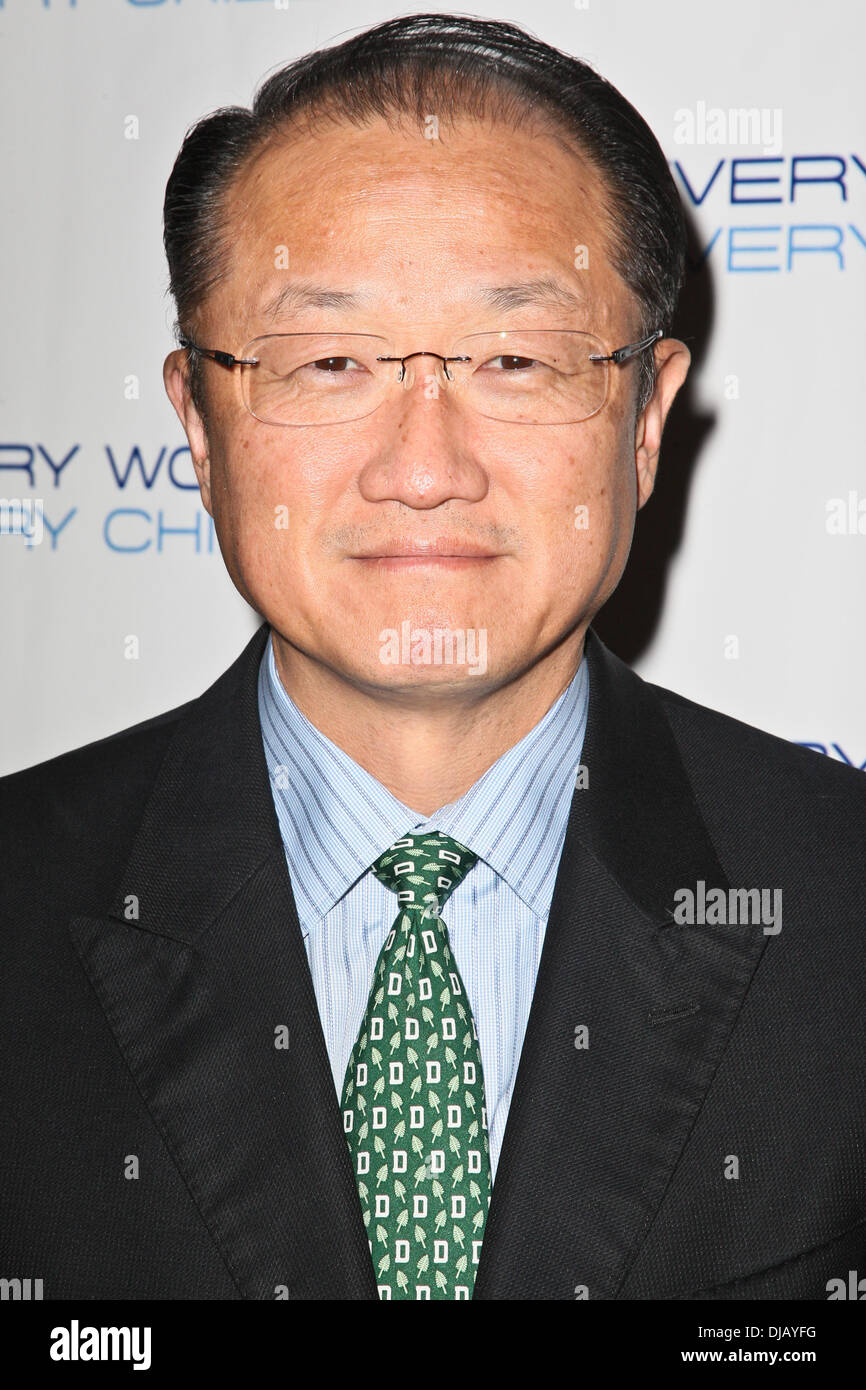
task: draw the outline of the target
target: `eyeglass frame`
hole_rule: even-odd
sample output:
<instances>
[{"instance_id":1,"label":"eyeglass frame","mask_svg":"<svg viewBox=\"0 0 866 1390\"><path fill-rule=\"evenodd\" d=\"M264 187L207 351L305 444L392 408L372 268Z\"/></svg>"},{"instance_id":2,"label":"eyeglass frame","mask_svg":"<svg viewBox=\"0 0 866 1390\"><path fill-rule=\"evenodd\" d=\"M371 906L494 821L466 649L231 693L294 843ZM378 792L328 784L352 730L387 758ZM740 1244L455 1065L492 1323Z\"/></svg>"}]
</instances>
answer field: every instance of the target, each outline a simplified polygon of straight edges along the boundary
<instances>
[{"instance_id":1,"label":"eyeglass frame","mask_svg":"<svg viewBox=\"0 0 866 1390\"><path fill-rule=\"evenodd\" d=\"M651 347L664 336L663 329L657 329L642 339L614 350L608 354L590 354L588 361L604 363L610 362L619 365ZM203 348L185 335L179 335L179 345L183 348L210 359L229 369L239 366L258 366L261 359L238 357L224 350ZM399 381L405 380L405 362L416 356L432 356L442 362L447 379L453 380L446 365L450 362L468 362L473 358L463 356L449 357L427 350L419 350L400 357L380 356L375 360L386 362L401 362ZM260 335L249 342L253 343L263 338L303 336L321 336L314 333L277 333ZM250 415L261 423L282 427L290 427L287 422L263 421L254 414L245 399L245 407ZM600 413L607 401L607 393L604 402L592 415ZM376 337L381 335L357 334L348 336ZM583 330L551 330L566 332L583 332ZM335 423L353 423L349 420ZM502 330L517 332L521 330ZM585 335L595 338L594 334Z\"/></svg>"}]
</instances>

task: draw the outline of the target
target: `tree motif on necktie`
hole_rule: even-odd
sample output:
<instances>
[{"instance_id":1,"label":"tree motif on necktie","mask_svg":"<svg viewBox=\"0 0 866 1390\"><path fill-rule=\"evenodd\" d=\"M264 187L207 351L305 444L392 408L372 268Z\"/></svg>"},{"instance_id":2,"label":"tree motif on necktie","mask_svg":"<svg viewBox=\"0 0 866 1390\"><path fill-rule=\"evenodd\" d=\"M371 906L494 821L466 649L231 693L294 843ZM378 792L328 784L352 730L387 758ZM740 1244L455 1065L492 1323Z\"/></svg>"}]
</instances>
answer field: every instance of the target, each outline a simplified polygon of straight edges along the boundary
<instances>
[{"instance_id":1,"label":"tree motif on necktie","mask_svg":"<svg viewBox=\"0 0 866 1390\"><path fill-rule=\"evenodd\" d=\"M445 901L478 861L472 852L447 835L407 835L396 842L371 866L378 879L397 894L400 909L377 960L367 1009L347 1067L341 1107L381 1299L469 1299L472 1295L491 1191L488 1131L481 1057L470 1004L450 947L447 928L439 915Z\"/></svg>"}]
</instances>

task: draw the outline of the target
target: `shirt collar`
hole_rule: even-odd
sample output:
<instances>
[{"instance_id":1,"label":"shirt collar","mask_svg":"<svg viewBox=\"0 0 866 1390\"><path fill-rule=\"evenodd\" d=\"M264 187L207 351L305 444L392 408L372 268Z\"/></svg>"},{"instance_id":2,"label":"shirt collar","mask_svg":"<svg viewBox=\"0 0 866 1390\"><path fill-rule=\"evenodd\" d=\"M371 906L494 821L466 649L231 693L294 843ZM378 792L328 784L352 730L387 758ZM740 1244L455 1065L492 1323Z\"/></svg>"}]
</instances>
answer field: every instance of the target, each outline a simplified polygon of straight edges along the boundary
<instances>
[{"instance_id":1,"label":"shirt collar","mask_svg":"<svg viewBox=\"0 0 866 1390\"><path fill-rule=\"evenodd\" d=\"M505 752L464 795L427 818L403 804L381 783L313 725L288 696L278 676L269 639L259 669L258 696L260 719L275 806L304 936L323 917L393 842L408 832L439 830L464 844L501 876L532 911L541 914L547 911L585 733L589 694L587 662L583 658L573 679L543 717L519 742Z\"/></svg>"}]
</instances>

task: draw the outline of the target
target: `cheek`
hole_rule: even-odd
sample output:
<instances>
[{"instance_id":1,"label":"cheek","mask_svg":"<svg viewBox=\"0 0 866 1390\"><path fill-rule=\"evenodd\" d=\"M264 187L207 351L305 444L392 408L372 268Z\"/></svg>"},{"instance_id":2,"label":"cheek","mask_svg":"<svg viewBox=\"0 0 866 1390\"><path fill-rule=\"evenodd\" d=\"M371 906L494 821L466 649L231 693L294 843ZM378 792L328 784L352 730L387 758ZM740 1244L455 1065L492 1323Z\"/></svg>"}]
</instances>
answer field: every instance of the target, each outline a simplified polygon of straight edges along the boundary
<instances>
[{"instance_id":1,"label":"cheek","mask_svg":"<svg viewBox=\"0 0 866 1390\"><path fill-rule=\"evenodd\" d=\"M572 448L560 448L539 461L532 474L531 493L524 502L531 529L540 529L547 535L551 550L598 549L607 550L611 536L621 530L623 521L633 516L636 500L633 462L629 453L629 441L617 422L600 417L595 428L580 427L582 432Z\"/></svg>"},{"instance_id":2,"label":"cheek","mask_svg":"<svg viewBox=\"0 0 866 1390\"><path fill-rule=\"evenodd\" d=\"M582 523L583 529L577 531L576 565L584 574L584 585L593 595L594 601L606 598L619 580L630 550L636 514L636 484L633 454L628 436L622 433L617 437L609 439L604 470L595 470L589 480L591 493Z\"/></svg>"},{"instance_id":3,"label":"cheek","mask_svg":"<svg viewBox=\"0 0 866 1390\"><path fill-rule=\"evenodd\" d=\"M254 434L243 430L222 441L219 451L212 453L211 477L217 527L247 551L258 543L267 551L285 550L288 537L296 547L333 505L334 469L308 447L301 453L295 439Z\"/></svg>"}]
</instances>

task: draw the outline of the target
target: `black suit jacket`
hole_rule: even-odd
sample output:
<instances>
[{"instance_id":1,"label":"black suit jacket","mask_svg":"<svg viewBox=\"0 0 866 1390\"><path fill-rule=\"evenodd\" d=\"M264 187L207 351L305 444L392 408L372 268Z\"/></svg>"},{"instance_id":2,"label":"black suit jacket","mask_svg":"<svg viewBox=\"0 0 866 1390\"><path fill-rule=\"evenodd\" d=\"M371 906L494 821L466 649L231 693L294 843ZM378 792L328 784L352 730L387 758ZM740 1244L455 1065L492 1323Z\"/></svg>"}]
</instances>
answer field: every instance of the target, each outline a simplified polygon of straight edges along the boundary
<instances>
[{"instance_id":1,"label":"black suit jacket","mask_svg":"<svg viewBox=\"0 0 866 1390\"><path fill-rule=\"evenodd\" d=\"M476 1299L826 1299L828 1279L866 1273L866 989L866 784L863 775L642 681L589 631L586 646L591 695L583 759L590 785L575 792L477 1274ZM263 625L234 664L200 698L138 726L0 781L3 1114L0 1186L0 1277L43 1278L45 1298L204 1299L377 1299L374 1274L272 799L257 715L256 674L269 629ZM756 925L677 925L674 893L701 880L709 887L782 888L784 921L777 936ZM288 1027L289 1048L274 1046L280 1027ZM574 1046L581 1025L589 1046Z\"/></svg>"}]
</instances>

